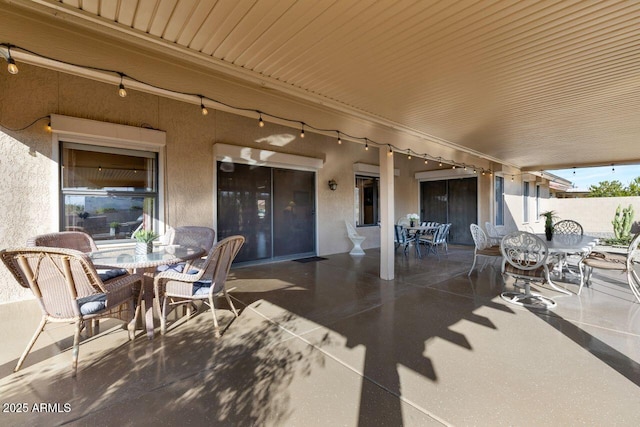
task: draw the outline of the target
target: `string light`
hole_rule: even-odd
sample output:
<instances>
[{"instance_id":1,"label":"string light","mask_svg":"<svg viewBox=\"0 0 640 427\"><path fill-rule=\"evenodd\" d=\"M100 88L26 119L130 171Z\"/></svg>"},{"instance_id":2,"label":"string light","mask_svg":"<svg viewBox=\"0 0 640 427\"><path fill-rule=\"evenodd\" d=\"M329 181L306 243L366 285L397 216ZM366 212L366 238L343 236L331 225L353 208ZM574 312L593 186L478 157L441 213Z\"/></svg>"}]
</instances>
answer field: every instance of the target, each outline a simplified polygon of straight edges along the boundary
<instances>
[{"instance_id":1,"label":"string light","mask_svg":"<svg viewBox=\"0 0 640 427\"><path fill-rule=\"evenodd\" d=\"M411 149L408 149L408 160L411 160L412 158L411 153Z\"/></svg>"},{"instance_id":2,"label":"string light","mask_svg":"<svg viewBox=\"0 0 640 427\"><path fill-rule=\"evenodd\" d=\"M292 124L299 123L301 127L300 137L304 139L305 129L307 126L321 133L337 132L337 144L342 144L342 132L338 130L324 129L311 126L302 121L276 115L265 113L259 110L235 106L216 99L209 98L203 95L183 92L157 86L143 81L119 71L77 64L52 58L27 49L6 43L0 43L0 47L5 47L8 65L8 71L12 74L18 74L18 68L11 55L11 48L17 48L32 55L52 61L85 69L92 70L102 73L114 73L121 77L118 86L118 93L120 97L124 98L128 95L124 83L124 78L155 89L193 97L200 100L200 106L202 115L207 115L208 111L204 104L205 98L214 103L236 111L257 113L259 117L258 126L264 127L263 115ZM438 160L439 167L443 167L443 162L453 165L453 169L461 165L456 163L452 160L443 159L442 157L434 157L424 153L412 153L412 149L407 149L408 159L412 159L412 154L416 154L417 157L424 157L426 165L429 160ZM365 137L344 134L353 139L365 140L365 150L369 151L369 142L379 147L386 145L369 139ZM394 150L399 151L402 150L392 144L388 144L391 154ZM467 164L462 164L466 170ZM477 170L474 165L469 165L472 167Z\"/></svg>"},{"instance_id":3,"label":"string light","mask_svg":"<svg viewBox=\"0 0 640 427\"><path fill-rule=\"evenodd\" d=\"M51 122L49 121L46 127L46 129L49 133L50 132L52 131Z\"/></svg>"},{"instance_id":4,"label":"string light","mask_svg":"<svg viewBox=\"0 0 640 427\"><path fill-rule=\"evenodd\" d=\"M612 168L612 173L615 173L615 168L613 163L611 164Z\"/></svg>"},{"instance_id":5,"label":"string light","mask_svg":"<svg viewBox=\"0 0 640 427\"><path fill-rule=\"evenodd\" d=\"M120 81L119 88L118 92L119 96L123 98L127 96L127 92L124 86L123 81L124 74L120 73L121 80Z\"/></svg>"},{"instance_id":6,"label":"string light","mask_svg":"<svg viewBox=\"0 0 640 427\"><path fill-rule=\"evenodd\" d=\"M206 116L208 113L208 111L206 107L204 106L203 101L203 96L201 95L200 97L201 101L200 105L201 109L201 112L203 116Z\"/></svg>"},{"instance_id":7,"label":"string light","mask_svg":"<svg viewBox=\"0 0 640 427\"><path fill-rule=\"evenodd\" d=\"M7 49L7 60L8 64L7 69L9 73L14 75L18 73L19 71L17 66L14 60L11 55L10 50L10 44Z\"/></svg>"},{"instance_id":8,"label":"string light","mask_svg":"<svg viewBox=\"0 0 640 427\"><path fill-rule=\"evenodd\" d=\"M393 152L392 146L390 145L389 144L388 149L389 147L388 154L392 154Z\"/></svg>"},{"instance_id":9,"label":"string light","mask_svg":"<svg viewBox=\"0 0 640 427\"><path fill-rule=\"evenodd\" d=\"M425 165L428 164L428 158L427 160L425 157L424 162Z\"/></svg>"},{"instance_id":10,"label":"string light","mask_svg":"<svg viewBox=\"0 0 640 427\"><path fill-rule=\"evenodd\" d=\"M98 166L98 171L102 171L102 167L100 166Z\"/></svg>"}]
</instances>

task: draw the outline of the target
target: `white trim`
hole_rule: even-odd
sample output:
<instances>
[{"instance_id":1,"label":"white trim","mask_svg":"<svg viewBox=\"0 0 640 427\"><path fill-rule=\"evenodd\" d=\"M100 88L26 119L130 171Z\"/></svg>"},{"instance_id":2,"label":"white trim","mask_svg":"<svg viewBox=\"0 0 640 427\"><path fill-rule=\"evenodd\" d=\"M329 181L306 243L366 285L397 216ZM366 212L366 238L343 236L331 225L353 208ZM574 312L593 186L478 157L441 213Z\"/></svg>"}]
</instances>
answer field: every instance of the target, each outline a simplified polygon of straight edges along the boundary
<instances>
[{"instance_id":1,"label":"white trim","mask_svg":"<svg viewBox=\"0 0 640 427\"><path fill-rule=\"evenodd\" d=\"M479 173L474 173L473 169L469 169L465 170L461 167L454 169L451 168L443 170L416 172L414 176L416 180L422 181L443 180L448 179L477 177Z\"/></svg>"},{"instance_id":2,"label":"white trim","mask_svg":"<svg viewBox=\"0 0 640 427\"><path fill-rule=\"evenodd\" d=\"M60 139L70 140L74 139L95 145L111 146L120 148L141 149L159 152L161 148L166 145L166 133L162 131L85 119L67 116L51 114L51 123L52 131L60 136Z\"/></svg>"},{"instance_id":3,"label":"white trim","mask_svg":"<svg viewBox=\"0 0 640 427\"><path fill-rule=\"evenodd\" d=\"M353 163L353 171L358 175L380 177L380 166L362 163ZM394 168L394 176L400 176L400 170Z\"/></svg>"},{"instance_id":4,"label":"white trim","mask_svg":"<svg viewBox=\"0 0 640 427\"><path fill-rule=\"evenodd\" d=\"M166 133L162 131L79 118L54 114L51 114L52 140L52 177L50 190L52 206L57 208L52 216L52 230L59 230L60 224L60 183L59 170L60 166L59 149L61 141L90 145L153 152L158 154L157 164L158 172L157 194L158 216L153 227L161 234L166 231L165 186L165 157Z\"/></svg>"},{"instance_id":5,"label":"white trim","mask_svg":"<svg viewBox=\"0 0 640 427\"><path fill-rule=\"evenodd\" d=\"M230 145L221 143L214 143L213 147L214 157L214 161L219 161L273 167L281 167L289 169L308 171L315 172L322 168L324 163L322 159L283 153L260 149L241 146Z\"/></svg>"}]
</instances>

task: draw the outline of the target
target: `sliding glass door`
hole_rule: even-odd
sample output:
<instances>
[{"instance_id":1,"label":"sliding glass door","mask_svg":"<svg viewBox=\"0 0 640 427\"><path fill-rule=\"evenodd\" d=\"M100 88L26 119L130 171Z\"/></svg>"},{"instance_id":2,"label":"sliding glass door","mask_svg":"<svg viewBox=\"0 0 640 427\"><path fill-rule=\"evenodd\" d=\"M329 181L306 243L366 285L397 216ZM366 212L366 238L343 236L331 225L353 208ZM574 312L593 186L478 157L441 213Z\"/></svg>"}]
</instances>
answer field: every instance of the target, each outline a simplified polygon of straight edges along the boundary
<instances>
[{"instance_id":1,"label":"sliding glass door","mask_svg":"<svg viewBox=\"0 0 640 427\"><path fill-rule=\"evenodd\" d=\"M449 242L456 244L474 244L469 229L470 223L477 223L477 178L468 178L421 182L421 220L426 221L435 221L441 223L452 223L449 234Z\"/></svg>"},{"instance_id":2,"label":"sliding glass door","mask_svg":"<svg viewBox=\"0 0 640 427\"><path fill-rule=\"evenodd\" d=\"M235 261L242 262L303 257L315 254L315 173L311 172L223 162L217 163L218 190L217 206L218 214L217 222L219 239L236 234L244 235L246 242Z\"/></svg>"}]
</instances>

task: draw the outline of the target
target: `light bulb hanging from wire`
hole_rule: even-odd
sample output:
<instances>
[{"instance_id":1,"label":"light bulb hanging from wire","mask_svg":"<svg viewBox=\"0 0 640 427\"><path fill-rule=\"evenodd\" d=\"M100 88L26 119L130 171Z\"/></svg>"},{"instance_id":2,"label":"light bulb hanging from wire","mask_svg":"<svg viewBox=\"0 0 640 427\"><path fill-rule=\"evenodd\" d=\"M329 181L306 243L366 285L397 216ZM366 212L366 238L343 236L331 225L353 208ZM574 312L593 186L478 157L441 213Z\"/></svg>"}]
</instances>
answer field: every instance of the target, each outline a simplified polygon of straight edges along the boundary
<instances>
[{"instance_id":1,"label":"light bulb hanging from wire","mask_svg":"<svg viewBox=\"0 0 640 427\"><path fill-rule=\"evenodd\" d=\"M127 92L123 83L123 79L124 75L125 74L119 73L121 78L120 85L119 83L119 88L118 92L119 96L123 98L127 96Z\"/></svg>"},{"instance_id":2,"label":"light bulb hanging from wire","mask_svg":"<svg viewBox=\"0 0 640 427\"><path fill-rule=\"evenodd\" d=\"M365 140L365 150L368 151L369 149L368 143L368 139L366 137Z\"/></svg>"},{"instance_id":3,"label":"light bulb hanging from wire","mask_svg":"<svg viewBox=\"0 0 640 427\"><path fill-rule=\"evenodd\" d=\"M201 102L200 108L201 106L201 112L203 116L206 116L208 113L208 111L206 107L204 106L203 101L203 96L200 96Z\"/></svg>"},{"instance_id":4,"label":"light bulb hanging from wire","mask_svg":"<svg viewBox=\"0 0 640 427\"><path fill-rule=\"evenodd\" d=\"M340 137L340 132L338 131L337 133L338 137L337 141L340 146L342 144L341 135Z\"/></svg>"},{"instance_id":5,"label":"light bulb hanging from wire","mask_svg":"<svg viewBox=\"0 0 640 427\"><path fill-rule=\"evenodd\" d=\"M18 73L19 71L17 66L14 60L11 55L10 50L10 46L8 46L7 51L7 56L8 54L7 60L8 64L7 69L9 73L14 75Z\"/></svg>"},{"instance_id":6,"label":"light bulb hanging from wire","mask_svg":"<svg viewBox=\"0 0 640 427\"><path fill-rule=\"evenodd\" d=\"M412 158L411 154L411 150L409 148L408 151L408 160L411 160Z\"/></svg>"},{"instance_id":7,"label":"light bulb hanging from wire","mask_svg":"<svg viewBox=\"0 0 640 427\"><path fill-rule=\"evenodd\" d=\"M264 127L264 125L265 125L262 117L262 113L259 113L259 124L258 122L259 127Z\"/></svg>"},{"instance_id":8,"label":"light bulb hanging from wire","mask_svg":"<svg viewBox=\"0 0 640 427\"><path fill-rule=\"evenodd\" d=\"M301 122L301 127L300 138L304 138L305 137L304 126L306 124L302 123Z\"/></svg>"}]
</instances>

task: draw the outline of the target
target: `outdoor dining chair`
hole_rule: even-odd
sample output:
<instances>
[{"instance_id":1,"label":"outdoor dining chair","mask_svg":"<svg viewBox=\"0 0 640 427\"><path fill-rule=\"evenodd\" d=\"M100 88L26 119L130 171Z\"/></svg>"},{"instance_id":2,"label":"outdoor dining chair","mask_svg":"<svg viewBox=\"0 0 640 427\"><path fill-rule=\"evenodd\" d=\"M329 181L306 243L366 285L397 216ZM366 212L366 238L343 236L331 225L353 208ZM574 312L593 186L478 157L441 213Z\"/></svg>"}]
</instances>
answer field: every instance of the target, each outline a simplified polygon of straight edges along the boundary
<instances>
[{"instance_id":1,"label":"outdoor dining chair","mask_svg":"<svg viewBox=\"0 0 640 427\"><path fill-rule=\"evenodd\" d=\"M115 318L127 322L130 341L134 335L134 286L142 286L142 276L126 274L107 281L101 280L87 255L76 250L41 247L33 247L11 250L2 250L0 254L3 262L21 286L31 289L37 300L42 312L41 321L13 371L18 371L47 323L54 322L75 323L75 328L72 355L72 375L76 376L81 331L86 322L101 318Z\"/></svg>"},{"instance_id":2,"label":"outdoor dining chair","mask_svg":"<svg viewBox=\"0 0 640 427\"><path fill-rule=\"evenodd\" d=\"M558 271L563 275L565 270L570 271L572 267L579 270L582 269L581 262L584 257L588 255L587 253L577 252L575 253L563 253L563 256L559 260ZM561 220L553 225L553 234L562 235L583 236L583 227L577 222L573 220Z\"/></svg>"},{"instance_id":3,"label":"outdoor dining chair","mask_svg":"<svg viewBox=\"0 0 640 427\"><path fill-rule=\"evenodd\" d=\"M87 233L80 231L62 231L43 234L34 236L28 239L26 243L27 247L45 247L69 249L76 250L85 253L95 252L99 250L93 238ZM100 268L95 270L102 281L106 281L128 274L127 270L118 268L110 269ZM91 336L94 332L99 334L99 320L95 319L86 323L87 333Z\"/></svg>"},{"instance_id":4,"label":"outdoor dining chair","mask_svg":"<svg viewBox=\"0 0 640 427\"><path fill-rule=\"evenodd\" d=\"M551 284L550 271L553 267L553 261L549 256L549 250L544 240L534 234L522 231L516 231L509 234L502 239L500 247L503 258L502 270L503 280L510 276L515 279L516 286L519 281L524 282L524 292L505 291L501 293L501 298L509 303L532 308L552 308L556 306L556 302L552 299L536 293L531 292L530 285L531 281L545 281Z\"/></svg>"},{"instance_id":5,"label":"outdoor dining chair","mask_svg":"<svg viewBox=\"0 0 640 427\"><path fill-rule=\"evenodd\" d=\"M182 226L174 229L170 230L168 238L168 244L172 245L176 245L202 248L208 254L214 245L216 232L212 228L201 226ZM194 260L189 263L189 267L185 270L186 263L182 263L174 265L167 265L159 266L157 270L162 271L171 270L179 272L187 271L193 266L203 261L201 260Z\"/></svg>"},{"instance_id":6,"label":"outdoor dining chair","mask_svg":"<svg viewBox=\"0 0 640 427\"><path fill-rule=\"evenodd\" d=\"M486 257L485 261L480 271L484 268L488 260L492 258L497 259L501 258L500 246L491 245L489 240L484 232L478 224L470 224L470 231L475 244L474 253L474 258L472 266L467 275L470 276L477 263L478 256Z\"/></svg>"},{"instance_id":7,"label":"outdoor dining chair","mask_svg":"<svg viewBox=\"0 0 640 427\"><path fill-rule=\"evenodd\" d=\"M627 275L627 282L637 301L640 302L640 279L634 268L634 264L640 263L640 232L633 237L626 254L622 254L599 252L592 252L584 259L583 264L586 268L586 281L589 285L594 268L612 271L618 271ZM580 295L581 287L578 293Z\"/></svg>"},{"instance_id":8,"label":"outdoor dining chair","mask_svg":"<svg viewBox=\"0 0 640 427\"><path fill-rule=\"evenodd\" d=\"M26 243L27 247L50 247L71 249L86 253L97 251L98 249L93 239L89 234L79 231L62 231L38 235L28 239Z\"/></svg>"},{"instance_id":9,"label":"outdoor dining chair","mask_svg":"<svg viewBox=\"0 0 640 427\"><path fill-rule=\"evenodd\" d=\"M445 254L449 255L448 254L448 245L447 240L451 224L450 223L446 224L440 224L435 231L431 236L420 237L417 244L424 244L427 249L427 253L433 251L439 258L439 252L438 247L443 246L445 249Z\"/></svg>"},{"instance_id":10,"label":"outdoor dining chair","mask_svg":"<svg viewBox=\"0 0 640 427\"><path fill-rule=\"evenodd\" d=\"M411 235L405 227L401 225L394 225L395 239L395 247L396 251L399 247L403 247L404 254L407 254L408 247L412 244L416 242L416 234Z\"/></svg>"},{"instance_id":11,"label":"outdoor dining chair","mask_svg":"<svg viewBox=\"0 0 640 427\"><path fill-rule=\"evenodd\" d=\"M214 246L203 263L196 272L192 274L175 272L170 270L157 274L154 280L154 289L156 298L159 298L161 309L160 317L162 334L166 334L168 314L177 306L186 304L187 310L187 317L191 317L191 307L193 302L201 301L210 307L214 324L214 332L216 337L220 337L220 330L216 314L214 299L223 294L236 318L238 314L229 296L226 286L227 277L232 263L245 241L244 236L232 236L224 239Z\"/></svg>"},{"instance_id":12,"label":"outdoor dining chair","mask_svg":"<svg viewBox=\"0 0 640 427\"><path fill-rule=\"evenodd\" d=\"M492 246L495 245L499 245L501 240L501 237L495 226L490 222L486 221L488 222L485 222L485 227L486 233Z\"/></svg>"}]
</instances>

